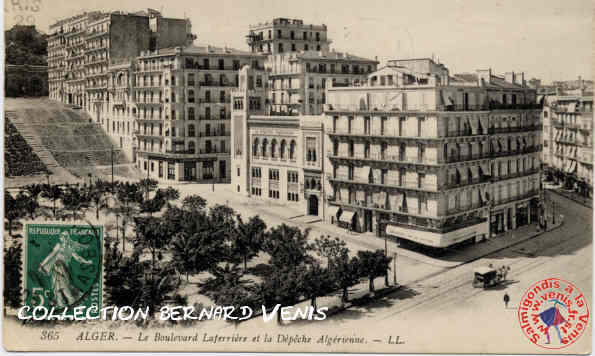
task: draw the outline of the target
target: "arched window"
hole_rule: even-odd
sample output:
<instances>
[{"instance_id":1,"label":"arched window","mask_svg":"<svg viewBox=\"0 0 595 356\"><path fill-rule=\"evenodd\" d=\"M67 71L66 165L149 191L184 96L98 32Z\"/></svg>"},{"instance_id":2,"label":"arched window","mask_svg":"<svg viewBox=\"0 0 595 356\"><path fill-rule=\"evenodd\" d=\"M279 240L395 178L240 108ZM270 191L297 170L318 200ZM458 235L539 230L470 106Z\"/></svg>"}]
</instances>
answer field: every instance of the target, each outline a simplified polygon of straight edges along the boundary
<instances>
[{"instance_id":1,"label":"arched window","mask_svg":"<svg viewBox=\"0 0 595 356\"><path fill-rule=\"evenodd\" d=\"M195 137L195 129L194 124L193 126L192 124L188 126L188 136L191 137Z\"/></svg>"},{"instance_id":2,"label":"arched window","mask_svg":"<svg viewBox=\"0 0 595 356\"><path fill-rule=\"evenodd\" d=\"M259 143L259 139L257 138L255 138L253 144L252 150L253 156L258 156Z\"/></svg>"},{"instance_id":3,"label":"arched window","mask_svg":"<svg viewBox=\"0 0 595 356\"><path fill-rule=\"evenodd\" d=\"M295 154L296 144L295 140L292 140L290 143L289 158L292 160L296 159L295 158Z\"/></svg>"},{"instance_id":4,"label":"arched window","mask_svg":"<svg viewBox=\"0 0 595 356\"><path fill-rule=\"evenodd\" d=\"M273 139L271 142L271 156L272 158L276 158L276 155L277 143L276 139Z\"/></svg>"},{"instance_id":5,"label":"arched window","mask_svg":"<svg viewBox=\"0 0 595 356\"><path fill-rule=\"evenodd\" d=\"M188 145L188 149L189 153L195 153L195 145L194 141L189 141Z\"/></svg>"},{"instance_id":6,"label":"arched window","mask_svg":"<svg viewBox=\"0 0 595 356\"><path fill-rule=\"evenodd\" d=\"M284 139L281 141L280 148L280 157L281 159L285 159L286 142Z\"/></svg>"},{"instance_id":7,"label":"arched window","mask_svg":"<svg viewBox=\"0 0 595 356\"><path fill-rule=\"evenodd\" d=\"M194 103L195 101L195 95L194 90L190 89L188 92L188 102L190 103Z\"/></svg>"},{"instance_id":8,"label":"arched window","mask_svg":"<svg viewBox=\"0 0 595 356\"><path fill-rule=\"evenodd\" d=\"M265 137L265 139L263 139L262 146L262 156L265 157L266 157L267 153L267 149L268 141Z\"/></svg>"}]
</instances>

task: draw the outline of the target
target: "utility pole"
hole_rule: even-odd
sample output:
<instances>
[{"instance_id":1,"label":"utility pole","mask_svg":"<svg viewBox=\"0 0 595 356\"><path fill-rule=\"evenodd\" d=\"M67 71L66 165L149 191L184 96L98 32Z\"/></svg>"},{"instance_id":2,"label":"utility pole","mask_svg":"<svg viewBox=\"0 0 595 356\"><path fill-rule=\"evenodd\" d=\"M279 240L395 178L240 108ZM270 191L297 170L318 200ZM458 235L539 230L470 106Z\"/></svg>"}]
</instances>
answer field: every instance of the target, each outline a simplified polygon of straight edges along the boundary
<instances>
[{"instance_id":1,"label":"utility pole","mask_svg":"<svg viewBox=\"0 0 595 356\"><path fill-rule=\"evenodd\" d=\"M114 169L113 150L113 146L112 144L110 148L111 152L111 188L113 194L114 184Z\"/></svg>"},{"instance_id":2,"label":"utility pole","mask_svg":"<svg viewBox=\"0 0 595 356\"><path fill-rule=\"evenodd\" d=\"M397 258L397 252L394 252L393 264L394 284L396 287L397 283L397 274L396 270L397 262L396 264Z\"/></svg>"}]
</instances>

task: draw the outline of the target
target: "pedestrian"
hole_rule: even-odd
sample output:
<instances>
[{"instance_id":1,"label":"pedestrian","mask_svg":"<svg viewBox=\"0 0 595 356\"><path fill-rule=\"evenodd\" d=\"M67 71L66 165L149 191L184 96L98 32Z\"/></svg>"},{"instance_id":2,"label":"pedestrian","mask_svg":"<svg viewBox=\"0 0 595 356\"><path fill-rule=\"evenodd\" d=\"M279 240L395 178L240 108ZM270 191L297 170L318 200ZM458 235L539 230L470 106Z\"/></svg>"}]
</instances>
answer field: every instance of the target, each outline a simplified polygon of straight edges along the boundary
<instances>
[{"instance_id":1,"label":"pedestrian","mask_svg":"<svg viewBox=\"0 0 595 356\"><path fill-rule=\"evenodd\" d=\"M510 300L510 298L508 294L506 292L503 298L504 303L505 305L505 309L508 309L508 304Z\"/></svg>"}]
</instances>

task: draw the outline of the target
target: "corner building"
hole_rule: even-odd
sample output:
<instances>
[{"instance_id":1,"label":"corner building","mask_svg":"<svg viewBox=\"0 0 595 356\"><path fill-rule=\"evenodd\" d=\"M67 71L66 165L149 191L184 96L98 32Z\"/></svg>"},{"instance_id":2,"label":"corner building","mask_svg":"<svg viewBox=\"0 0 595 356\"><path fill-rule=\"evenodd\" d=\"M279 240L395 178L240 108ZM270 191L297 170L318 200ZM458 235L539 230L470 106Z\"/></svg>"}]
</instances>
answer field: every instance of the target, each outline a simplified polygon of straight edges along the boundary
<instances>
[{"instance_id":1,"label":"corner building","mask_svg":"<svg viewBox=\"0 0 595 356\"><path fill-rule=\"evenodd\" d=\"M328 204L325 216L326 221L357 231L391 235L401 240L436 248L477 241L536 221L538 215L541 138L540 110L536 100L536 91L527 87L522 73L508 73L504 76L495 76L490 69L464 74L450 75L447 67L430 59L389 60L387 66L370 75L363 86L332 87L327 90L328 100L325 110L325 172L329 172L325 188Z\"/></svg>"},{"instance_id":2,"label":"corner building","mask_svg":"<svg viewBox=\"0 0 595 356\"><path fill-rule=\"evenodd\" d=\"M154 51L145 51L136 59L135 80L132 86L135 102L132 111L135 121L135 153L137 165L143 174L154 179L169 181L219 182L230 181L230 135L231 91L238 86L240 68L247 65L252 68L264 70L264 56L224 47L202 46L188 46L171 48Z\"/></svg>"},{"instance_id":3,"label":"corner building","mask_svg":"<svg viewBox=\"0 0 595 356\"><path fill-rule=\"evenodd\" d=\"M562 93L558 95L546 97L543 110L544 130L544 163L548 176L552 176L558 181L563 183L566 189L572 189L584 197L592 197L593 183L593 93L583 92L575 95Z\"/></svg>"}]
</instances>

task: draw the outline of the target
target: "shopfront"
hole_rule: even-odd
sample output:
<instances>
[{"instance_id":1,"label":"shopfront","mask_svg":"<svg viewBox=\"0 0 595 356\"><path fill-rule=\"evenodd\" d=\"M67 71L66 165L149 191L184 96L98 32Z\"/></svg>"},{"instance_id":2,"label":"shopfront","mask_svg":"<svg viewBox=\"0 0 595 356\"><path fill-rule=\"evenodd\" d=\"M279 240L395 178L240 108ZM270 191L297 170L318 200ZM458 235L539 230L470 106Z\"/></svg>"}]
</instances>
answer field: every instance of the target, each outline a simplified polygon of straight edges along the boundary
<instances>
[{"instance_id":1,"label":"shopfront","mask_svg":"<svg viewBox=\"0 0 595 356\"><path fill-rule=\"evenodd\" d=\"M486 238L488 231L488 225L486 221L481 223L445 233L442 233L413 229L400 226L390 225L386 225L386 234L399 239L405 239L426 246L437 248L444 248L449 246L461 244L467 241L472 242L478 242Z\"/></svg>"}]
</instances>

